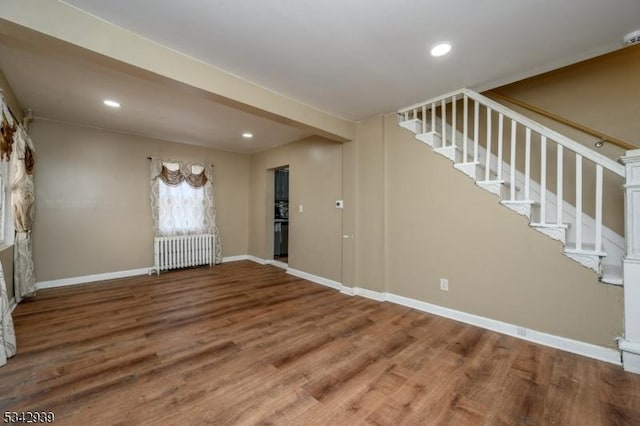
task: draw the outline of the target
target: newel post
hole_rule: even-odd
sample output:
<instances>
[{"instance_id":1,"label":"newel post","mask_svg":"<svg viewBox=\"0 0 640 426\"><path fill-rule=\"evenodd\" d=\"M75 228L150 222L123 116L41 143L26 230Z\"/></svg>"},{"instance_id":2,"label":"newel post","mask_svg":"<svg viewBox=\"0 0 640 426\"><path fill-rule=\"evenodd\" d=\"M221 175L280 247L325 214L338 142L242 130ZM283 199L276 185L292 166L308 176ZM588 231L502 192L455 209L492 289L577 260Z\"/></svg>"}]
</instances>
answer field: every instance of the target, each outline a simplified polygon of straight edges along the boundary
<instances>
[{"instance_id":1,"label":"newel post","mask_svg":"<svg viewBox=\"0 0 640 426\"><path fill-rule=\"evenodd\" d=\"M624 186L625 194L625 225L626 253L623 263L624 309L624 337L619 340L619 347L622 352L624 370L640 374L640 149L627 151L625 156L620 159L626 169L626 181Z\"/></svg>"}]
</instances>

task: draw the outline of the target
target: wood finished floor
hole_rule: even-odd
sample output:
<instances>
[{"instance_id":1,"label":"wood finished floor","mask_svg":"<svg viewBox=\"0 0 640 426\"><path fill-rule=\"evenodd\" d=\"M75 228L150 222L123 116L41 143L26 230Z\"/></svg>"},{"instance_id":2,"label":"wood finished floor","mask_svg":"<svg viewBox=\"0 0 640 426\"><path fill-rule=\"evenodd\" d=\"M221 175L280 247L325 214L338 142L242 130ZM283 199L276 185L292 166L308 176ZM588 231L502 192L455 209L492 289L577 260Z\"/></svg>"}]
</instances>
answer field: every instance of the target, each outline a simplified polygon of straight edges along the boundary
<instances>
[{"instance_id":1,"label":"wood finished floor","mask_svg":"<svg viewBox=\"0 0 640 426\"><path fill-rule=\"evenodd\" d=\"M384 425L408 424L497 425L640 425L640 376L630 375L615 366L541 346L393 304L342 295L336 291L287 275L280 269L244 261L153 276L41 291L34 300L21 303L14 312L19 354L0 370L0 411L38 410L55 412L57 424L88 425L142 424L165 425L217 424Z\"/></svg>"}]
</instances>

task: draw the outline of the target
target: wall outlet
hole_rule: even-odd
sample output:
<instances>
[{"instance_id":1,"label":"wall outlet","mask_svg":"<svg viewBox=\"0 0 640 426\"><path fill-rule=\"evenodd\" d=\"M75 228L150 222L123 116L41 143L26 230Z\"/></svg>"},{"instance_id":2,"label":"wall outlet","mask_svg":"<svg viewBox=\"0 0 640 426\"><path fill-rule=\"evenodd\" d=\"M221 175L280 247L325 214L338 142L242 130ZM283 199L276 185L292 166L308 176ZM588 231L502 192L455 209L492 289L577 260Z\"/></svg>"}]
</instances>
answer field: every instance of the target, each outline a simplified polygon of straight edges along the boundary
<instances>
[{"instance_id":1,"label":"wall outlet","mask_svg":"<svg viewBox=\"0 0 640 426\"><path fill-rule=\"evenodd\" d=\"M444 278L441 278L440 281L440 290L444 291L448 291L449 290L449 286L448 279Z\"/></svg>"},{"instance_id":2,"label":"wall outlet","mask_svg":"<svg viewBox=\"0 0 640 426\"><path fill-rule=\"evenodd\" d=\"M303 210L303 205L301 204L299 205L298 206L298 211L299 213L303 213L304 209Z\"/></svg>"},{"instance_id":3,"label":"wall outlet","mask_svg":"<svg viewBox=\"0 0 640 426\"><path fill-rule=\"evenodd\" d=\"M338 209L342 209L344 206L343 200L336 200L335 205L336 208Z\"/></svg>"},{"instance_id":4,"label":"wall outlet","mask_svg":"<svg viewBox=\"0 0 640 426\"><path fill-rule=\"evenodd\" d=\"M527 335L527 329L523 327L517 327L517 335L523 337Z\"/></svg>"}]
</instances>

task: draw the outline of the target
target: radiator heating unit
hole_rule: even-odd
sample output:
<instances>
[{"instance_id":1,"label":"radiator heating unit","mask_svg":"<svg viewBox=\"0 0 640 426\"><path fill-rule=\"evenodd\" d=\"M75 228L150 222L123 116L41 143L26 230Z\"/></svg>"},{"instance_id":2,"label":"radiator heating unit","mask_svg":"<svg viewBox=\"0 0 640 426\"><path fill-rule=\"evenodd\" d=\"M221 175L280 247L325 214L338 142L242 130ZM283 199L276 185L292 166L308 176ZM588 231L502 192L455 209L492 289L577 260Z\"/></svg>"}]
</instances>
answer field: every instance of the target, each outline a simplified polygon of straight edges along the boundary
<instances>
[{"instance_id":1,"label":"radiator heating unit","mask_svg":"<svg viewBox=\"0 0 640 426\"><path fill-rule=\"evenodd\" d=\"M215 254L214 243L215 239L213 234L200 234L198 235L188 235L161 237L154 237L154 266L153 270L158 274L165 270L182 268L203 265L213 266Z\"/></svg>"}]
</instances>

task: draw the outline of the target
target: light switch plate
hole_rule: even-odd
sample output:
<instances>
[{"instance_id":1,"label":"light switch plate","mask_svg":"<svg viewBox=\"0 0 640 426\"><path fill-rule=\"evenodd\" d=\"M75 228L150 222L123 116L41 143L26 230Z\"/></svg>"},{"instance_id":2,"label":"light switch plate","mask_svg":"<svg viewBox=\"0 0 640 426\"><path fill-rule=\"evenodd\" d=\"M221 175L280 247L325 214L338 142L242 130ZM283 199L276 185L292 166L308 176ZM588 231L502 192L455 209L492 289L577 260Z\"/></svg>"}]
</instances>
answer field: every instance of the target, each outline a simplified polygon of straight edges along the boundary
<instances>
[{"instance_id":1,"label":"light switch plate","mask_svg":"<svg viewBox=\"0 0 640 426\"><path fill-rule=\"evenodd\" d=\"M344 207L344 203L343 200L336 200L336 201L335 205L337 209L342 209Z\"/></svg>"}]
</instances>

